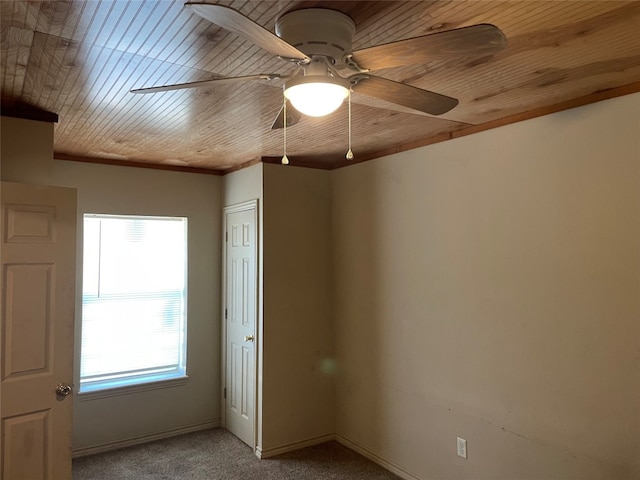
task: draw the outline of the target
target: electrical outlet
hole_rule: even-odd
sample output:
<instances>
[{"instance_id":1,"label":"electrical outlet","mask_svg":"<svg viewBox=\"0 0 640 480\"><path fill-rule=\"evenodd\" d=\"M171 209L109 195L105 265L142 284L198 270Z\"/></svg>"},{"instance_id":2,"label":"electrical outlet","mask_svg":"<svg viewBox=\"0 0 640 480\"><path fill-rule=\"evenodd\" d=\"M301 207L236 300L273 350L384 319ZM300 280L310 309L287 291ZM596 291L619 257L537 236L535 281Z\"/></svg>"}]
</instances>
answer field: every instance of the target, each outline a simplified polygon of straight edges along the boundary
<instances>
[{"instance_id":1,"label":"electrical outlet","mask_svg":"<svg viewBox=\"0 0 640 480\"><path fill-rule=\"evenodd\" d=\"M467 459L467 442L464 438L457 437L457 455L462 458Z\"/></svg>"}]
</instances>

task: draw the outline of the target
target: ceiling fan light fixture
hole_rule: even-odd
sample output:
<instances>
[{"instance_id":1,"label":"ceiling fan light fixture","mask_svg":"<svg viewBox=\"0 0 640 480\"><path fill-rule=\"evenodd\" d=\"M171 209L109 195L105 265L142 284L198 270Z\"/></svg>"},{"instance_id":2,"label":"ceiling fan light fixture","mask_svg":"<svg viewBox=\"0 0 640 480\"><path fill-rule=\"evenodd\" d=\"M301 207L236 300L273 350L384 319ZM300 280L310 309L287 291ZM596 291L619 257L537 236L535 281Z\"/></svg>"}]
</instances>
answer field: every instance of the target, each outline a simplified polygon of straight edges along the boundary
<instances>
[{"instance_id":1,"label":"ceiling fan light fixture","mask_svg":"<svg viewBox=\"0 0 640 480\"><path fill-rule=\"evenodd\" d=\"M348 95L349 91L348 86L348 82L344 79L321 75L309 75L295 78L288 81L285 86L284 95L299 112L309 116L320 117L331 113L338 109Z\"/></svg>"}]
</instances>

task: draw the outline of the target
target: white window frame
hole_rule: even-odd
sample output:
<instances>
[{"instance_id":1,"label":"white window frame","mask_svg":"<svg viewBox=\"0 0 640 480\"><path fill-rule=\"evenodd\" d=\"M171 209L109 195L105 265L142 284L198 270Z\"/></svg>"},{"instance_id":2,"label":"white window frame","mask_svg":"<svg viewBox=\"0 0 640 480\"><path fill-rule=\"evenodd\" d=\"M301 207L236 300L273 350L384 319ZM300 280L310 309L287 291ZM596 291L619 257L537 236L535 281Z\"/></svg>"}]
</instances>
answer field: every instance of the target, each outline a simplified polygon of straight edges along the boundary
<instances>
[{"instance_id":1,"label":"white window frame","mask_svg":"<svg viewBox=\"0 0 640 480\"><path fill-rule=\"evenodd\" d=\"M84 213L83 218L83 232L86 218L120 219L127 220L182 220L184 227L185 250L184 255L184 286L182 299L183 311L181 328L180 353L178 366L171 370L156 372L146 372L142 374L129 374L124 377L110 379L106 378L95 381L83 381L81 374L82 370L80 366L78 395L84 399L97 398L168 387L176 386L185 384L188 378L187 371L187 292L188 272L187 268L188 260L188 217L137 215L127 215ZM84 310L84 299L85 295L84 284L82 284L82 305ZM83 277L85 270L85 261L83 252ZM84 311L81 318L84 322Z\"/></svg>"}]
</instances>

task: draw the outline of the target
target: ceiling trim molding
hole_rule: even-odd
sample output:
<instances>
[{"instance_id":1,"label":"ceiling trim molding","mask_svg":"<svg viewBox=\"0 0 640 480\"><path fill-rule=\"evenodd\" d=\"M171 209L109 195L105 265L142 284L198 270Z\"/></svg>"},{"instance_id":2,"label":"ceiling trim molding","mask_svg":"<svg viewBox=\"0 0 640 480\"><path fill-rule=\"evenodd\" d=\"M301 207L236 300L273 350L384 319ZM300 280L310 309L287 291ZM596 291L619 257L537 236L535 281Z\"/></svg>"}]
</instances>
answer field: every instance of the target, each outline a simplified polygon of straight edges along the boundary
<instances>
[{"instance_id":1,"label":"ceiling trim molding","mask_svg":"<svg viewBox=\"0 0 640 480\"><path fill-rule=\"evenodd\" d=\"M291 162L289 166L308 168L312 168L322 170L333 170L347 165L333 161L327 162L322 166L318 164L318 160L322 156L287 156ZM262 158L262 162L272 164L282 164L282 156L266 156Z\"/></svg>"},{"instance_id":2,"label":"ceiling trim molding","mask_svg":"<svg viewBox=\"0 0 640 480\"><path fill-rule=\"evenodd\" d=\"M250 160L239 165L223 170L219 171L221 175L225 175L236 171L244 169L263 162L263 159L258 158L256 159Z\"/></svg>"},{"instance_id":3,"label":"ceiling trim molding","mask_svg":"<svg viewBox=\"0 0 640 480\"><path fill-rule=\"evenodd\" d=\"M188 173L196 173L212 175L222 175L226 172L220 170L165 164L154 164L150 163L125 160L111 159L92 157L86 157L70 155L58 152L54 152L53 156L55 160L60 160L99 164L142 168L160 170L185 172Z\"/></svg>"}]
</instances>

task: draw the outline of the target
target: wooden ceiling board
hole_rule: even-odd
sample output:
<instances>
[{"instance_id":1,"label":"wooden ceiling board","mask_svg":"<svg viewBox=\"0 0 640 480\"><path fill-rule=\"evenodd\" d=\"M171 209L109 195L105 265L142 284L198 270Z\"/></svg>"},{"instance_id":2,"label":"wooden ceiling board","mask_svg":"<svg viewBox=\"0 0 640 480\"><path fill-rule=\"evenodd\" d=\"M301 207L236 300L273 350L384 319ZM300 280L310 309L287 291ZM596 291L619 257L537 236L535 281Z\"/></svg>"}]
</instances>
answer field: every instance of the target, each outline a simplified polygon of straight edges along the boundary
<instances>
[{"instance_id":1,"label":"wooden ceiling board","mask_svg":"<svg viewBox=\"0 0 640 480\"><path fill-rule=\"evenodd\" d=\"M282 80L261 81L142 95L130 94L131 88L267 73L290 74L297 69L247 41L195 15L178 0L92 0L48 1L4 0L0 2L0 74L3 111L26 105L60 115L53 134L56 156L106 162L225 172L260 160L277 161L283 150L283 131L270 128L282 105ZM288 11L312 7L334 8L350 16L358 26L352 45L358 49L481 23L498 25L508 39L508 48L496 55L479 58L468 54L452 58L435 53L428 63L375 71L376 75L458 98L460 105L441 117L418 114L361 94L353 93L352 148L358 158L367 158L448 138L473 129L469 125L487 125L557 105L572 105L579 99L600 98L596 92L618 89L627 93L629 85L640 85L640 1L439 0L433 1L304 1L210 0L238 11L273 32L277 18ZM344 157L348 147L347 105L343 105L336 113L320 119L305 118L287 130L287 154L293 163L331 169L348 163Z\"/></svg>"},{"instance_id":2,"label":"wooden ceiling board","mask_svg":"<svg viewBox=\"0 0 640 480\"><path fill-rule=\"evenodd\" d=\"M2 91L3 103L5 98L13 99L20 98L22 91L34 35L33 31L12 26L3 31L2 40L2 81L3 87Z\"/></svg>"}]
</instances>

